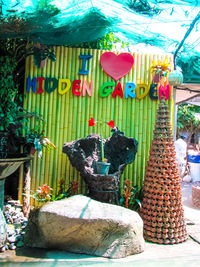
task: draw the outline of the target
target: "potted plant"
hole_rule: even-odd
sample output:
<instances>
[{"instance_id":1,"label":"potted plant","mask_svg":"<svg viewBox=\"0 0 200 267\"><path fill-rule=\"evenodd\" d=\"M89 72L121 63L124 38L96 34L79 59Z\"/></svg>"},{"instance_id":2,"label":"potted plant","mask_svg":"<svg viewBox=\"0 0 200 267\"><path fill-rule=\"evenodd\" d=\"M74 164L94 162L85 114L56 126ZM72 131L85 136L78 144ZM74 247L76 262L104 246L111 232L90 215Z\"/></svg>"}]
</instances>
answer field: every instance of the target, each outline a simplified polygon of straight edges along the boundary
<instances>
[{"instance_id":1,"label":"potted plant","mask_svg":"<svg viewBox=\"0 0 200 267\"><path fill-rule=\"evenodd\" d=\"M152 62L153 81L155 83L159 83L162 79L163 78L167 76L167 75L171 70L171 63L167 61L169 60L167 59L166 59L162 62L161 60L155 61Z\"/></svg>"},{"instance_id":2,"label":"potted plant","mask_svg":"<svg viewBox=\"0 0 200 267\"><path fill-rule=\"evenodd\" d=\"M101 131L100 135L101 139L101 161L96 162L96 166L98 174L102 174L107 175L110 167L110 163L107 162L107 159L104 158L104 150L103 143L102 130L102 126L105 122L109 127L113 128L115 125L113 120L112 120L109 122L99 121L95 121L94 118L91 117L89 121L88 122L90 127L94 126L97 122L98 123L101 125Z\"/></svg>"},{"instance_id":3,"label":"potted plant","mask_svg":"<svg viewBox=\"0 0 200 267\"><path fill-rule=\"evenodd\" d=\"M38 158L41 158L42 156L42 147L44 147L49 151L54 148L55 148L55 146L45 135L45 131L42 129L41 131L39 127L35 127L27 132L25 137L26 139L26 145L25 143L26 150L28 150L30 154L30 155L34 155L37 150L38 152Z\"/></svg>"}]
</instances>

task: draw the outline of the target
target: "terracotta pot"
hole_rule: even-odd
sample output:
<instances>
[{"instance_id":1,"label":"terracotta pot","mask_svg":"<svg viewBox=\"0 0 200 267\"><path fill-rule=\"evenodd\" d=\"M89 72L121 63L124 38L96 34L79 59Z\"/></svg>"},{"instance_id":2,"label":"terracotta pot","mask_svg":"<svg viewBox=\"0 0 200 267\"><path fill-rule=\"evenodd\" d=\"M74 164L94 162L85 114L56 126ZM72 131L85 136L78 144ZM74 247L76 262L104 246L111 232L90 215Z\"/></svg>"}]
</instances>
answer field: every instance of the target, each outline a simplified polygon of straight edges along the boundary
<instances>
[{"instance_id":1,"label":"terracotta pot","mask_svg":"<svg viewBox=\"0 0 200 267\"><path fill-rule=\"evenodd\" d=\"M157 233L156 236L156 237L160 239L162 236L162 234L161 233Z\"/></svg>"},{"instance_id":2,"label":"terracotta pot","mask_svg":"<svg viewBox=\"0 0 200 267\"><path fill-rule=\"evenodd\" d=\"M170 244L170 243L169 239L165 239L164 242L164 244Z\"/></svg>"},{"instance_id":3,"label":"terracotta pot","mask_svg":"<svg viewBox=\"0 0 200 267\"><path fill-rule=\"evenodd\" d=\"M172 217L170 217L169 220L170 223L174 223L174 218Z\"/></svg>"},{"instance_id":4,"label":"terracotta pot","mask_svg":"<svg viewBox=\"0 0 200 267\"><path fill-rule=\"evenodd\" d=\"M155 233L157 228L151 227L151 231Z\"/></svg>"},{"instance_id":5,"label":"terracotta pot","mask_svg":"<svg viewBox=\"0 0 200 267\"><path fill-rule=\"evenodd\" d=\"M165 201L168 201L170 199L169 195L165 195L164 198Z\"/></svg>"},{"instance_id":6,"label":"terracotta pot","mask_svg":"<svg viewBox=\"0 0 200 267\"><path fill-rule=\"evenodd\" d=\"M151 216L151 220L152 222L156 222L157 221L157 217L156 217L152 214L154 216Z\"/></svg>"},{"instance_id":7,"label":"terracotta pot","mask_svg":"<svg viewBox=\"0 0 200 267\"><path fill-rule=\"evenodd\" d=\"M164 224L165 222L166 224L169 220L169 218L165 217L163 219Z\"/></svg>"},{"instance_id":8,"label":"terracotta pot","mask_svg":"<svg viewBox=\"0 0 200 267\"><path fill-rule=\"evenodd\" d=\"M163 232L162 237L163 239L167 239L168 238L168 234L166 233L164 234Z\"/></svg>"},{"instance_id":9,"label":"terracotta pot","mask_svg":"<svg viewBox=\"0 0 200 267\"><path fill-rule=\"evenodd\" d=\"M158 199L158 195L156 194L151 194L151 197L154 199Z\"/></svg>"},{"instance_id":10,"label":"terracotta pot","mask_svg":"<svg viewBox=\"0 0 200 267\"><path fill-rule=\"evenodd\" d=\"M162 222L162 219L164 218L157 216L157 218L156 218L158 222Z\"/></svg>"},{"instance_id":11,"label":"terracotta pot","mask_svg":"<svg viewBox=\"0 0 200 267\"><path fill-rule=\"evenodd\" d=\"M179 233L174 233L174 237L177 238L179 237Z\"/></svg>"},{"instance_id":12,"label":"terracotta pot","mask_svg":"<svg viewBox=\"0 0 200 267\"><path fill-rule=\"evenodd\" d=\"M168 211L168 207L164 206L163 205L162 209L164 212Z\"/></svg>"},{"instance_id":13,"label":"terracotta pot","mask_svg":"<svg viewBox=\"0 0 200 267\"><path fill-rule=\"evenodd\" d=\"M153 210L152 215L155 216L156 219L157 214L157 213L158 212L154 211ZM156 220L157 219L153 220L156 221ZM153 217L152 216L152 218L153 218Z\"/></svg>"},{"instance_id":14,"label":"terracotta pot","mask_svg":"<svg viewBox=\"0 0 200 267\"><path fill-rule=\"evenodd\" d=\"M170 179L166 179L165 183L168 185L170 185L172 181Z\"/></svg>"},{"instance_id":15,"label":"terracotta pot","mask_svg":"<svg viewBox=\"0 0 200 267\"><path fill-rule=\"evenodd\" d=\"M168 229L164 228L163 227L162 231L165 235L166 234L168 233Z\"/></svg>"},{"instance_id":16,"label":"terracotta pot","mask_svg":"<svg viewBox=\"0 0 200 267\"><path fill-rule=\"evenodd\" d=\"M147 215L150 216L152 214L151 210L146 210ZM149 218L148 217L148 219L149 219Z\"/></svg>"},{"instance_id":17,"label":"terracotta pot","mask_svg":"<svg viewBox=\"0 0 200 267\"><path fill-rule=\"evenodd\" d=\"M170 224L168 223L164 223L164 227L163 225L164 228L169 228L170 226Z\"/></svg>"},{"instance_id":18,"label":"terracotta pot","mask_svg":"<svg viewBox=\"0 0 200 267\"><path fill-rule=\"evenodd\" d=\"M146 235L151 236L151 231L146 231Z\"/></svg>"},{"instance_id":19,"label":"terracotta pot","mask_svg":"<svg viewBox=\"0 0 200 267\"><path fill-rule=\"evenodd\" d=\"M152 228L150 226L146 226L146 228L145 229L149 231L151 231Z\"/></svg>"},{"instance_id":20,"label":"terracotta pot","mask_svg":"<svg viewBox=\"0 0 200 267\"><path fill-rule=\"evenodd\" d=\"M151 214L147 216L147 220L150 221L151 221L152 216L151 215Z\"/></svg>"},{"instance_id":21,"label":"terracotta pot","mask_svg":"<svg viewBox=\"0 0 200 267\"><path fill-rule=\"evenodd\" d=\"M164 196L162 195L158 195L158 199L161 200L165 199L164 198Z\"/></svg>"},{"instance_id":22,"label":"terracotta pot","mask_svg":"<svg viewBox=\"0 0 200 267\"><path fill-rule=\"evenodd\" d=\"M174 234L173 233L169 233L168 235L170 239L174 238Z\"/></svg>"},{"instance_id":23,"label":"terracotta pot","mask_svg":"<svg viewBox=\"0 0 200 267\"><path fill-rule=\"evenodd\" d=\"M156 227L157 226L157 222L152 222L151 226L152 224L152 227Z\"/></svg>"},{"instance_id":24,"label":"terracotta pot","mask_svg":"<svg viewBox=\"0 0 200 267\"><path fill-rule=\"evenodd\" d=\"M159 213L162 209L163 210L161 206L159 206L158 205L157 210Z\"/></svg>"},{"instance_id":25,"label":"terracotta pot","mask_svg":"<svg viewBox=\"0 0 200 267\"><path fill-rule=\"evenodd\" d=\"M157 243L162 244L164 243L164 240L162 239L157 239Z\"/></svg>"},{"instance_id":26,"label":"terracotta pot","mask_svg":"<svg viewBox=\"0 0 200 267\"><path fill-rule=\"evenodd\" d=\"M157 233L161 233L162 232L162 228L161 227L157 227L156 230Z\"/></svg>"},{"instance_id":27,"label":"terracotta pot","mask_svg":"<svg viewBox=\"0 0 200 267\"><path fill-rule=\"evenodd\" d=\"M150 236L153 238L156 236L155 232L151 232Z\"/></svg>"},{"instance_id":28,"label":"terracotta pot","mask_svg":"<svg viewBox=\"0 0 200 267\"><path fill-rule=\"evenodd\" d=\"M154 205L158 202L154 199L152 201L153 206Z\"/></svg>"},{"instance_id":29,"label":"terracotta pot","mask_svg":"<svg viewBox=\"0 0 200 267\"><path fill-rule=\"evenodd\" d=\"M173 221L171 224L170 222L170 227L173 228L175 227L175 223Z\"/></svg>"},{"instance_id":30,"label":"terracotta pot","mask_svg":"<svg viewBox=\"0 0 200 267\"><path fill-rule=\"evenodd\" d=\"M149 221L146 221L146 223L149 227L150 226L153 224Z\"/></svg>"}]
</instances>

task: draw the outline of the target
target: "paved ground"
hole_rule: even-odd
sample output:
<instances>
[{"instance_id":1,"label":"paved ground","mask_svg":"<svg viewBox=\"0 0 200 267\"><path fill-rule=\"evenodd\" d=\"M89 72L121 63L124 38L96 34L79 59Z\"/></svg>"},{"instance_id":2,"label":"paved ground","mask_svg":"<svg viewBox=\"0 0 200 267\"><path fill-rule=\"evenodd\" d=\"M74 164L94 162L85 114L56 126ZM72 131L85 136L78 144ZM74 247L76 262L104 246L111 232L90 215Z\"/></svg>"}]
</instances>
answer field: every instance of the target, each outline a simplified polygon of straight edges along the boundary
<instances>
[{"instance_id":1,"label":"paved ground","mask_svg":"<svg viewBox=\"0 0 200 267\"><path fill-rule=\"evenodd\" d=\"M168 267L179 267L188 266L186 267L200 266L200 244L191 238L189 238L186 242L174 245L160 245L147 242L146 243L144 252L139 254L116 260L99 257L95 257L81 254L74 254L61 251L38 249L30 249L20 248L15 251L10 251L0 254L0 266L7 267L30 266L52 267L69 266L73 267L80 266L99 266L104 267L108 266L115 267L129 266L146 267L153 267L157 266ZM190 225L187 224L188 233L200 233L200 209L196 209L192 206L191 195L191 184L182 183L183 203L185 211L185 217ZM191 225L192 221L195 225Z\"/></svg>"}]
</instances>

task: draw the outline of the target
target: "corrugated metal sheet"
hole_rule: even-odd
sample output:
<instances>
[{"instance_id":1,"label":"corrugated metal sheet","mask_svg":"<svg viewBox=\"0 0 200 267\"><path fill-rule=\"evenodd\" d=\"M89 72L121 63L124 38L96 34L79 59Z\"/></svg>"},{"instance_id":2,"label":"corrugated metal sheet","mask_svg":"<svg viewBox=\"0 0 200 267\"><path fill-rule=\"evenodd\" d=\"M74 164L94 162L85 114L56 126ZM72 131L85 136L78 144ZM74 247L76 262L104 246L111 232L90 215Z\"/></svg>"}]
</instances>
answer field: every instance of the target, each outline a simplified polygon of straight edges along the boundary
<instances>
[{"instance_id":1,"label":"corrugated metal sheet","mask_svg":"<svg viewBox=\"0 0 200 267\"><path fill-rule=\"evenodd\" d=\"M33 57L28 57L26 63L26 71L25 78L29 77L50 77L68 79L72 82L76 79L87 80L88 84L93 81L93 96L76 96L72 94L72 90L63 95L58 94L58 90L48 93L37 94L30 91L28 94L25 87L24 108L35 113L42 115L46 122L44 130L47 137L56 145L56 149L49 153L44 150L42 159L35 158L32 164L32 169L31 190L36 191L39 185L48 184L56 191L60 179L64 179L68 183L73 180L78 180L81 185L79 191L84 193L84 183L80 177L79 173L72 167L66 155L62 153L63 144L80 138L85 137L91 133L101 133L98 125L91 127L88 126L88 120L92 117L96 120L100 120L109 121L113 119L117 127L129 137L134 137L139 142L137 155L134 163L126 167L122 180L127 178L132 181L134 185L142 185L143 180L154 128L156 112L158 101L152 100L148 95L142 99L132 98L125 99L118 96L115 99L110 96L104 98L99 95L100 86L107 81L114 81L102 69L100 63L100 56L106 51L87 49L78 49L62 47L55 47L56 53L56 62L54 63L48 60L44 69L37 69L33 62ZM151 84L152 76L151 70L152 60L165 59L166 55L156 55L131 53L135 58L134 68L124 77L120 79L122 85L126 82L133 82L137 84ZM80 54L94 56L89 60L87 68L89 71L88 75L79 75L78 73L82 66L82 60L78 59ZM103 130L103 136L106 138L110 136L110 128L106 126ZM172 113L172 95L171 93L169 104ZM34 120L32 120L29 126L34 128ZM168 56L170 62L173 58Z\"/></svg>"}]
</instances>

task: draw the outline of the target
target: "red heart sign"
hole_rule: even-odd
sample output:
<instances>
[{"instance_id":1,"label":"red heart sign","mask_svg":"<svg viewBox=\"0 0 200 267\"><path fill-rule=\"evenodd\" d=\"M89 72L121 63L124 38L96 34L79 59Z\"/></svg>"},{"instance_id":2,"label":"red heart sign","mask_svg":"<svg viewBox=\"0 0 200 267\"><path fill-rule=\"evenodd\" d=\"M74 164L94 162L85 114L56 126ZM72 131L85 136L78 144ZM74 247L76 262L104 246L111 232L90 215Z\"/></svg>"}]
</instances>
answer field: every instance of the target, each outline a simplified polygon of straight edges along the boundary
<instances>
[{"instance_id":1,"label":"red heart sign","mask_svg":"<svg viewBox=\"0 0 200 267\"><path fill-rule=\"evenodd\" d=\"M118 80L127 74L131 69L133 65L134 61L134 59L132 55L128 53L122 53L118 55L117 55L112 52L105 52L105 53L101 55L100 62L102 67L104 71L105 72L116 81Z\"/></svg>"}]
</instances>

